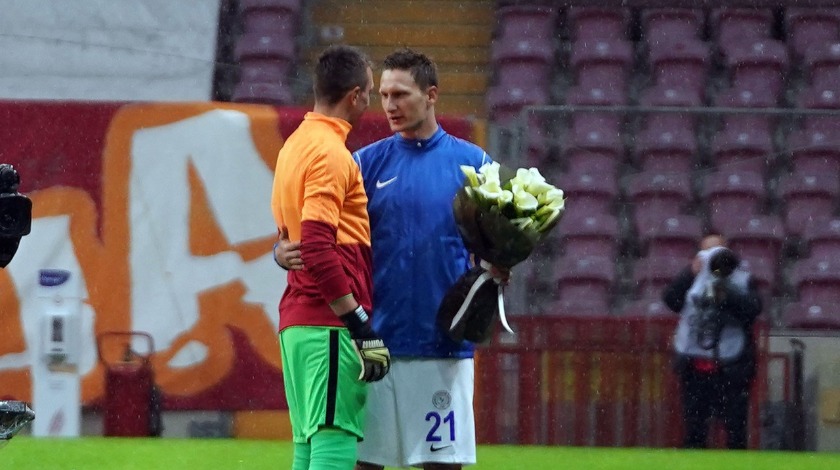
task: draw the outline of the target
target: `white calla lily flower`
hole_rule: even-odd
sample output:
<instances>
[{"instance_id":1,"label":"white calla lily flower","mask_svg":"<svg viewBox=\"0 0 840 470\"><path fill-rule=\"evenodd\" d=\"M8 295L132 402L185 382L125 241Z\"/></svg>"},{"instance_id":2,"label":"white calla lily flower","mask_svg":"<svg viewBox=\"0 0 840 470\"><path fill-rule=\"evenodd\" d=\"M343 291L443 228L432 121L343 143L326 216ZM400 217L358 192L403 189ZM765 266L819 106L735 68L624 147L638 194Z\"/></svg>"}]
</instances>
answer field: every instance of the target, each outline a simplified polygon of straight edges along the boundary
<instances>
[{"instance_id":1,"label":"white calla lily flower","mask_svg":"<svg viewBox=\"0 0 840 470\"><path fill-rule=\"evenodd\" d=\"M513 200L516 208L519 213L529 213L537 210L538 206L538 202L535 196L523 189L519 188L518 191L513 192Z\"/></svg>"},{"instance_id":2,"label":"white calla lily flower","mask_svg":"<svg viewBox=\"0 0 840 470\"><path fill-rule=\"evenodd\" d=\"M479 176L476 171L476 170L473 166L465 165L461 165L460 168L462 172L466 177L469 186L476 187L480 185Z\"/></svg>"},{"instance_id":3,"label":"white calla lily flower","mask_svg":"<svg viewBox=\"0 0 840 470\"><path fill-rule=\"evenodd\" d=\"M490 182L492 181L501 184L500 177L500 164L496 162L493 162L484 164L479 170L479 174L480 172L484 177L484 183Z\"/></svg>"},{"instance_id":4,"label":"white calla lily flower","mask_svg":"<svg viewBox=\"0 0 840 470\"><path fill-rule=\"evenodd\" d=\"M477 188L478 193L487 201L495 204L499 202L500 199L503 195L503 189L498 181L491 180L487 180Z\"/></svg>"}]
</instances>

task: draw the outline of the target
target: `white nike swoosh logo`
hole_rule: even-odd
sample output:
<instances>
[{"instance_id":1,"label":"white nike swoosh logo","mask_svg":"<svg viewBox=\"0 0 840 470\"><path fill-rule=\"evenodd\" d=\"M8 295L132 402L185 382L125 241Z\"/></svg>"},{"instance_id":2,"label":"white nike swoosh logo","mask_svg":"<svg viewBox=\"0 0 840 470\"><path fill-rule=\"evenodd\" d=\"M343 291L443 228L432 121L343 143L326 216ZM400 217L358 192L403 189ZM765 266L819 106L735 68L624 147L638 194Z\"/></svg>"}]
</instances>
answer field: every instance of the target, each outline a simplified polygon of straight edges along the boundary
<instances>
[{"instance_id":1,"label":"white nike swoosh logo","mask_svg":"<svg viewBox=\"0 0 840 470\"><path fill-rule=\"evenodd\" d=\"M394 177L384 181L381 181L377 180L376 185L376 189L380 189L394 182L397 178L397 176Z\"/></svg>"}]
</instances>

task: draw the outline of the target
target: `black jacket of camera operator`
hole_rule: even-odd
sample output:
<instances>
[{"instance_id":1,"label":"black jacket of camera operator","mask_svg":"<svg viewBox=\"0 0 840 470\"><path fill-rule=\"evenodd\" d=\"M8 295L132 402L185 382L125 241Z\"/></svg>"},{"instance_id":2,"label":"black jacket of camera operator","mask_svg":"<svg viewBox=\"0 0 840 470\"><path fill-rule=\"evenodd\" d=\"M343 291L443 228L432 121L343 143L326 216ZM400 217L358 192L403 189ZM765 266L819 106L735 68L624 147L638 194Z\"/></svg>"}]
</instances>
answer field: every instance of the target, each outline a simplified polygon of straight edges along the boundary
<instances>
[{"instance_id":1,"label":"black jacket of camera operator","mask_svg":"<svg viewBox=\"0 0 840 470\"><path fill-rule=\"evenodd\" d=\"M0 268L6 267L17 251L21 238L30 233L31 225L32 204L30 199L17 191L20 181L19 175L12 165L3 163L0 167Z\"/></svg>"},{"instance_id":2,"label":"black jacket of camera operator","mask_svg":"<svg viewBox=\"0 0 840 470\"><path fill-rule=\"evenodd\" d=\"M711 350L711 357L719 363L722 374L743 377L753 377L755 368L755 346L753 336L753 323L763 308L754 277L738 268L739 260L731 250L721 248L708 260L711 276L706 277L704 285L695 287L696 277L689 266L682 270L664 291L663 300L668 307L675 312L685 315L690 308L694 308L694 318L689 336L695 351ZM715 352L721 345L721 332L725 326L730 328L736 327L742 331L746 342L740 353L735 357L718 358ZM691 347L686 351L676 351L675 368L677 372L683 371L693 357L702 357L691 352ZM737 286L732 279L739 276L747 278L745 285ZM693 292L693 298L689 299L689 291ZM686 309L689 300L693 305ZM737 275L733 274L737 268Z\"/></svg>"}]
</instances>

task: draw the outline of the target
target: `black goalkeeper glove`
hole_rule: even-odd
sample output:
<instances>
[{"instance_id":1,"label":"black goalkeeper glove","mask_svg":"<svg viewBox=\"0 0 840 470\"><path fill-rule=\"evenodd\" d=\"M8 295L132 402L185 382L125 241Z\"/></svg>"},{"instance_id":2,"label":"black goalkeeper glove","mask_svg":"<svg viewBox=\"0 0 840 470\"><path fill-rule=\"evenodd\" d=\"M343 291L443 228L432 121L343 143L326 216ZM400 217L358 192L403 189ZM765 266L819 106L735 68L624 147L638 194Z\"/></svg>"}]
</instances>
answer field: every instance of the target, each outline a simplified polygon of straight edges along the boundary
<instances>
[{"instance_id":1,"label":"black goalkeeper glove","mask_svg":"<svg viewBox=\"0 0 840 470\"><path fill-rule=\"evenodd\" d=\"M370 325L369 318L363 307L359 306L355 309L339 317L348 329L363 370L358 379L367 382L374 382L382 379L388 372L390 368L390 353L383 341L373 330Z\"/></svg>"}]
</instances>

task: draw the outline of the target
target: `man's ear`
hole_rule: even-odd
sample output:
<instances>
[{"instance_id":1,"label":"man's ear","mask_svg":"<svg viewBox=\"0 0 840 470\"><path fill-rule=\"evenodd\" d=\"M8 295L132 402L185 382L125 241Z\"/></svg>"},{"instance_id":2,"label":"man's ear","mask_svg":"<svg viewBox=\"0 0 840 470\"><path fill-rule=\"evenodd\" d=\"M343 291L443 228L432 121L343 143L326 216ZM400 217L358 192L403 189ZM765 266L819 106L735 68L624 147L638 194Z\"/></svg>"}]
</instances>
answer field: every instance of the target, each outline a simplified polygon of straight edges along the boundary
<instances>
[{"instance_id":1,"label":"man's ear","mask_svg":"<svg viewBox=\"0 0 840 470\"><path fill-rule=\"evenodd\" d=\"M427 98L430 104L435 104L438 98L438 90L437 86L431 86L426 90Z\"/></svg>"},{"instance_id":2,"label":"man's ear","mask_svg":"<svg viewBox=\"0 0 840 470\"><path fill-rule=\"evenodd\" d=\"M361 91L361 87L357 86L345 93L345 100L351 105L355 106L359 98Z\"/></svg>"}]
</instances>

